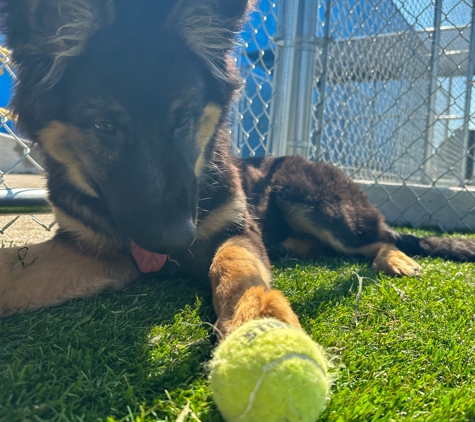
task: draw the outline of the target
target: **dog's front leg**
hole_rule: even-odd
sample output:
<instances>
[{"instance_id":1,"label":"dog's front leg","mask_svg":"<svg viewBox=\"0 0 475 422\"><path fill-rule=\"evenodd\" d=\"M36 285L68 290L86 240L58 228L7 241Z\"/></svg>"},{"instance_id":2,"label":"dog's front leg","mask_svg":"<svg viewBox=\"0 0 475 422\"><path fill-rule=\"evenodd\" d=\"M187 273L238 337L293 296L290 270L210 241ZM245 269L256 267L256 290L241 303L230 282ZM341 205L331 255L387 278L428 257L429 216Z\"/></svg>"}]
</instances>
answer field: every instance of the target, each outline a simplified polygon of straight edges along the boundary
<instances>
[{"instance_id":1,"label":"dog's front leg","mask_svg":"<svg viewBox=\"0 0 475 422\"><path fill-rule=\"evenodd\" d=\"M288 301L281 292L271 289L271 275L267 257L263 257L260 251L251 238L243 236L228 239L217 251L210 270L210 276L213 293L213 304L218 317L217 325L218 333L224 336L249 320L267 317L272 317L300 328L298 318L292 310Z\"/></svg>"},{"instance_id":2,"label":"dog's front leg","mask_svg":"<svg viewBox=\"0 0 475 422\"><path fill-rule=\"evenodd\" d=\"M58 304L70 298L90 296L106 288L120 288L138 276L138 272L131 258L124 254L119 253L114 256L102 257L92 254L88 255L71 242L65 242L57 237L44 243L15 248L0 249L0 317L20 311Z\"/></svg>"}]
</instances>

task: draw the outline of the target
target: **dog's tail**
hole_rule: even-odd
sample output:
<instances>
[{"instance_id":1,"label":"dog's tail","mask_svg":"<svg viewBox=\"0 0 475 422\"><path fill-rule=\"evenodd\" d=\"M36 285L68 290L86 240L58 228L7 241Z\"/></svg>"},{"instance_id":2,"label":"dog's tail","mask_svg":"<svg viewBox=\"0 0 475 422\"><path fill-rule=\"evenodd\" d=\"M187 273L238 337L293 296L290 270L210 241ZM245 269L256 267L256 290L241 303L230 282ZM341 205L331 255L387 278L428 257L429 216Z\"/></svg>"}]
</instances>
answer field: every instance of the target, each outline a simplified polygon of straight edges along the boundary
<instances>
[{"instance_id":1,"label":"dog's tail","mask_svg":"<svg viewBox=\"0 0 475 422\"><path fill-rule=\"evenodd\" d=\"M394 244L403 252L410 256L418 255L428 257L440 257L448 260L472 262L475 262L475 240L458 238L443 238L435 237L419 238L411 235L394 232L391 232Z\"/></svg>"}]
</instances>

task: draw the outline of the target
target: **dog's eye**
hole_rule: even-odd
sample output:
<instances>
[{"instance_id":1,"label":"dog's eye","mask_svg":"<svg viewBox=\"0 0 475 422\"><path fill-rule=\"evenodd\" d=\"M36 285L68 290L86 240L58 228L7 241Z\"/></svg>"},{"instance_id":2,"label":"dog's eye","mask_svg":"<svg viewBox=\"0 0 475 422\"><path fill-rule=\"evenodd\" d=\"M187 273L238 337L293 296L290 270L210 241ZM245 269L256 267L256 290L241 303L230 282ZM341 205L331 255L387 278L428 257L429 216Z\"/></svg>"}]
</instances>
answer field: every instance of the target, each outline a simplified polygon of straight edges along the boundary
<instances>
[{"instance_id":1,"label":"dog's eye","mask_svg":"<svg viewBox=\"0 0 475 422\"><path fill-rule=\"evenodd\" d=\"M187 115L183 115L176 120L176 124L175 124L177 129L182 127L186 125L190 119L191 118Z\"/></svg>"},{"instance_id":2,"label":"dog's eye","mask_svg":"<svg viewBox=\"0 0 475 422\"><path fill-rule=\"evenodd\" d=\"M94 122L94 127L98 132L110 134L114 132L116 128L115 127L113 123L107 120L103 119L99 119Z\"/></svg>"}]
</instances>

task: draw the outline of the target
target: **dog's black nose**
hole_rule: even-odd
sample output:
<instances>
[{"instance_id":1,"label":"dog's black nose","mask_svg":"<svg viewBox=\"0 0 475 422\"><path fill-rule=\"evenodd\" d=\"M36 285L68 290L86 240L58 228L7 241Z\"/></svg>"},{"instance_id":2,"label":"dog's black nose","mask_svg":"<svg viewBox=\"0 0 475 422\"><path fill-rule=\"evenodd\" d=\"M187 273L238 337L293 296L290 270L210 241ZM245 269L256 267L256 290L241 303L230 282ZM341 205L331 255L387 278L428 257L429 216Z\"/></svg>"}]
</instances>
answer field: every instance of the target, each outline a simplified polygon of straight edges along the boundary
<instances>
[{"instance_id":1,"label":"dog's black nose","mask_svg":"<svg viewBox=\"0 0 475 422\"><path fill-rule=\"evenodd\" d=\"M183 251L192 246L196 237L196 228L191 217L185 220L171 222L168 226L165 223L162 227L162 231L158 234L158 239L155 240L157 250L153 252L171 254Z\"/></svg>"},{"instance_id":2,"label":"dog's black nose","mask_svg":"<svg viewBox=\"0 0 475 422\"><path fill-rule=\"evenodd\" d=\"M194 242L196 235L196 228L191 217L184 218L170 219L161 223L156 222L142 225L141 230L134 230L134 234L129 236L132 240L142 248L150 252L170 255L185 251L187 248L191 247Z\"/></svg>"}]
</instances>

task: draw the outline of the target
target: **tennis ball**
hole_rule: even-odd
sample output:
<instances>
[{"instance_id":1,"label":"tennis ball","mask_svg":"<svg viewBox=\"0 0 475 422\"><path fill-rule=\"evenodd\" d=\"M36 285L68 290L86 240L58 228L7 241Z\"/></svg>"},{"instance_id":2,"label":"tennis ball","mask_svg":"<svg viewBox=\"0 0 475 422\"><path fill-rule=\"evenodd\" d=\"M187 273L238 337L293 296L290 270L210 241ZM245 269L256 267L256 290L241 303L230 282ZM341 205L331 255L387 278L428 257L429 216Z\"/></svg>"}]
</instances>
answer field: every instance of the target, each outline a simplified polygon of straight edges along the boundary
<instances>
[{"instance_id":1,"label":"tennis ball","mask_svg":"<svg viewBox=\"0 0 475 422\"><path fill-rule=\"evenodd\" d=\"M248 322L237 329L219 344L210 363L210 384L215 402L227 422L315 422L325 408L331 384L331 378L328 373L328 363L320 346L302 331L275 319L261 319Z\"/></svg>"}]
</instances>

